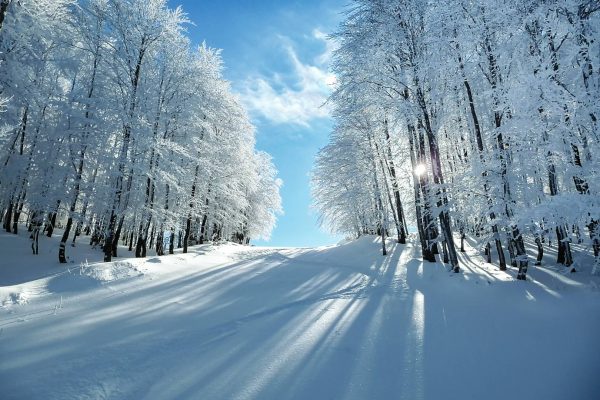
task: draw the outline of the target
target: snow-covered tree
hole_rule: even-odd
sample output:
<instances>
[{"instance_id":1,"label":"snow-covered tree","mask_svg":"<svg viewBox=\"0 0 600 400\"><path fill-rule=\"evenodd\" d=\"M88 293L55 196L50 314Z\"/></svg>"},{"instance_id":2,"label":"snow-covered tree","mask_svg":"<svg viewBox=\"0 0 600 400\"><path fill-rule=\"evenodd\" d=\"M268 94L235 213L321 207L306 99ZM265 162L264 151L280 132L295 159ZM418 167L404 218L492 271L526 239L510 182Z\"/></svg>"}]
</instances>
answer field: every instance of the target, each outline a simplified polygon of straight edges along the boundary
<instances>
[{"instance_id":1,"label":"snow-covered tree","mask_svg":"<svg viewBox=\"0 0 600 400\"><path fill-rule=\"evenodd\" d=\"M115 256L119 239L136 249L136 256L145 256L149 246L163 255L167 243L171 254L176 241L186 249L190 240L229 239L268 237L280 209L279 182L269 157L255 150L254 127L223 76L220 52L203 44L194 50L185 34L187 19L181 8L169 9L166 0L30 0L0 2L0 109L2 120L0 128L0 205L5 230L17 233L18 223L26 223L36 239L41 229L50 237L56 225L63 228L58 260L67 262L67 242L72 236L72 245L83 231L92 235L92 242L102 242L106 261Z\"/></svg>"},{"instance_id":2,"label":"snow-covered tree","mask_svg":"<svg viewBox=\"0 0 600 400\"><path fill-rule=\"evenodd\" d=\"M524 248L528 234L537 245L541 262L544 242L557 241L558 261L574 272L572 241L590 245L599 261L598 177L600 162L597 157L600 138L598 133L600 58L597 48L599 41L600 4L596 1L559 0L546 2L505 0L493 1L356 0L334 38L339 44L333 67L339 84L332 97L338 126L329 145L320 152L313 176L315 203L325 223L338 232L361 234L365 230L355 229L365 213L365 200L387 190L387 204L393 203L393 188L403 188L399 198L414 198L414 213L407 214L417 228L425 259L433 260L440 244L451 269L458 271L453 233L473 236L490 258L493 242L500 268L505 270L508 261L518 270L517 279L525 279L529 262ZM350 183L354 186L343 195L341 186L351 178L334 173L352 164L352 176L369 176L384 170L387 184L374 185L367 179ZM372 137L378 162L373 165L356 159L365 137ZM361 114L372 122L361 129L348 129L348 123ZM390 153L378 138L390 138ZM394 165L395 186L390 166ZM393 216L389 206L385 215Z\"/></svg>"}]
</instances>

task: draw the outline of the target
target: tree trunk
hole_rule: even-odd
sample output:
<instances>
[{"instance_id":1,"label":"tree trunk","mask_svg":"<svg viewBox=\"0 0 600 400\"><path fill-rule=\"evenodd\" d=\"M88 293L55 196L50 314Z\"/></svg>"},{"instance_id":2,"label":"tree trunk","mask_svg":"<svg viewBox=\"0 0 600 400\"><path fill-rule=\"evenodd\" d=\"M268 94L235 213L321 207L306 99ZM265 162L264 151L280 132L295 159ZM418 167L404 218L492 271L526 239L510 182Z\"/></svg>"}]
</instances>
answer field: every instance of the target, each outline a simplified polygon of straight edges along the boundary
<instances>
[{"instance_id":1,"label":"tree trunk","mask_svg":"<svg viewBox=\"0 0 600 400\"><path fill-rule=\"evenodd\" d=\"M395 201L396 211L400 225L400 233L398 241L401 244L405 244L407 235L408 234L402 205L400 196L398 180L396 174L395 166L393 161L393 157L391 149L390 137L387 118L385 121L385 130L388 159L389 170L392 183L392 187Z\"/></svg>"},{"instance_id":2,"label":"tree trunk","mask_svg":"<svg viewBox=\"0 0 600 400\"><path fill-rule=\"evenodd\" d=\"M8 207L4 216L3 227L4 228L6 232L11 233L11 222L13 211L13 209L14 205L12 199L9 203Z\"/></svg>"},{"instance_id":3,"label":"tree trunk","mask_svg":"<svg viewBox=\"0 0 600 400\"><path fill-rule=\"evenodd\" d=\"M477 145L481 163L483 165L485 161L483 151L484 153L484 146L482 133L474 103L474 97L469 83L464 72L464 67L460 53L458 58L461 71L463 78L463 82L467 95L471 117L473 122ZM484 189L490 210L489 214L492 225L492 231L494 235L494 239L498 255L499 267L501 271L506 270L506 262L504 253L499 235L499 230L497 224L495 223L496 215L491 209L493 205L493 201L489 193L488 174L487 170L483 170L483 176L485 180ZM489 257L491 260L491 255Z\"/></svg>"},{"instance_id":4,"label":"tree trunk","mask_svg":"<svg viewBox=\"0 0 600 400\"><path fill-rule=\"evenodd\" d=\"M75 183L73 196L69 209L69 214L67 222L61 240L59 247L59 263L67 263L65 251L66 243L68 239L72 225L73 221L72 215L73 215L76 209L76 205L79 198L80 192L80 188L83 172L85 153L86 150L84 146L81 151L79 155L79 161L77 169L77 174L75 179Z\"/></svg>"},{"instance_id":5,"label":"tree trunk","mask_svg":"<svg viewBox=\"0 0 600 400\"><path fill-rule=\"evenodd\" d=\"M447 242L445 239L442 244L443 254L443 262L446 264L450 263L449 262L448 250L447 246Z\"/></svg>"},{"instance_id":6,"label":"tree trunk","mask_svg":"<svg viewBox=\"0 0 600 400\"><path fill-rule=\"evenodd\" d=\"M56 221L59 208L60 208L61 201L59 200L58 199L55 210L49 214L49 221L47 227L47 232L46 236L48 237L52 237L53 231L56 225Z\"/></svg>"},{"instance_id":7,"label":"tree trunk","mask_svg":"<svg viewBox=\"0 0 600 400\"><path fill-rule=\"evenodd\" d=\"M120 238L121 233L124 221L124 215L120 217L119 222L112 241L112 257L117 257L118 255L117 254L118 242Z\"/></svg>"},{"instance_id":8,"label":"tree trunk","mask_svg":"<svg viewBox=\"0 0 600 400\"><path fill-rule=\"evenodd\" d=\"M524 243L519 231L516 227L513 227L513 236L515 239L515 246L517 254L518 268L517 280L526 280L526 275L528 267L528 259L525 248Z\"/></svg>"},{"instance_id":9,"label":"tree trunk","mask_svg":"<svg viewBox=\"0 0 600 400\"><path fill-rule=\"evenodd\" d=\"M161 229L159 229L157 234L156 241L156 252L158 256L163 256L164 254L164 231Z\"/></svg>"},{"instance_id":10,"label":"tree trunk","mask_svg":"<svg viewBox=\"0 0 600 400\"><path fill-rule=\"evenodd\" d=\"M65 246L66 248L66 243L68 239L73 220L71 216L69 216L67 222L66 226L59 245L59 253L58 257L60 263L67 263Z\"/></svg>"},{"instance_id":11,"label":"tree trunk","mask_svg":"<svg viewBox=\"0 0 600 400\"><path fill-rule=\"evenodd\" d=\"M144 228L143 223L140 223L140 225L138 229L138 232L136 244L135 255L136 258L142 257L142 253L146 253L146 240L148 227L146 227L146 234L144 234Z\"/></svg>"},{"instance_id":12,"label":"tree trunk","mask_svg":"<svg viewBox=\"0 0 600 400\"><path fill-rule=\"evenodd\" d=\"M397 233L397 242L402 244L402 234L403 230L401 227L401 223L392 205L393 203L388 182L386 173L386 169L389 171L384 160L384 155L379 151L379 147L375 141L374 141L376 152L377 150L377 156L382 172L385 189L388 200L394 221ZM405 242L405 235L404 237L404 244Z\"/></svg>"},{"instance_id":13,"label":"tree trunk","mask_svg":"<svg viewBox=\"0 0 600 400\"><path fill-rule=\"evenodd\" d=\"M420 87L417 90L417 99L423 116L424 126L428 141L434 182L437 185L443 185L444 181L437 140L432 128L428 110L426 104L425 97ZM441 210L439 216L440 223L448 248L448 255L452 271L456 273L460 272L456 250L453 238L451 219L448 209L448 201L445 189L441 189L441 193L438 189L438 208Z\"/></svg>"},{"instance_id":14,"label":"tree trunk","mask_svg":"<svg viewBox=\"0 0 600 400\"><path fill-rule=\"evenodd\" d=\"M32 251L34 255L38 255L39 253L39 223L36 223L36 224L32 232L31 237L30 235L32 241L31 245L32 247Z\"/></svg>"},{"instance_id":15,"label":"tree trunk","mask_svg":"<svg viewBox=\"0 0 600 400\"><path fill-rule=\"evenodd\" d=\"M537 256L536 260L535 265L541 266L544 253L542 242L539 236L539 235L535 237L535 242L537 246Z\"/></svg>"},{"instance_id":16,"label":"tree trunk","mask_svg":"<svg viewBox=\"0 0 600 400\"><path fill-rule=\"evenodd\" d=\"M24 206L25 200L25 195L24 193L14 212L12 224L12 233L17 234L18 234L18 222Z\"/></svg>"},{"instance_id":17,"label":"tree trunk","mask_svg":"<svg viewBox=\"0 0 600 400\"><path fill-rule=\"evenodd\" d=\"M152 226L151 232L148 237L151 238L147 247L149 247L151 250L153 246L154 247L155 232L156 228L154 224ZM143 257L147 256L146 255L145 251L143 254Z\"/></svg>"},{"instance_id":18,"label":"tree trunk","mask_svg":"<svg viewBox=\"0 0 600 400\"><path fill-rule=\"evenodd\" d=\"M81 235L82 224L81 220L79 220L76 225L75 230L72 241L72 247L75 247L75 245L77 237Z\"/></svg>"},{"instance_id":19,"label":"tree trunk","mask_svg":"<svg viewBox=\"0 0 600 400\"><path fill-rule=\"evenodd\" d=\"M129 242L128 251L130 251L131 252L133 248L134 236L134 232L135 231L131 230L129 238ZM137 243L136 246L137 248Z\"/></svg>"},{"instance_id":20,"label":"tree trunk","mask_svg":"<svg viewBox=\"0 0 600 400\"><path fill-rule=\"evenodd\" d=\"M190 235L191 227L191 216L188 216L186 223L185 232L183 240L183 253L187 253L188 249L188 243Z\"/></svg>"},{"instance_id":21,"label":"tree trunk","mask_svg":"<svg viewBox=\"0 0 600 400\"><path fill-rule=\"evenodd\" d=\"M183 248L183 253L187 253L188 247L188 243L190 235L191 228L192 212L194 204L193 200L195 196L196 188L196 184L199 172L199 165L196 165L195 170L194 177L192 185L190 200L189 206L190 208L188 215L187 222L186 220L186 225Z\"/></svg>"},{"instance_id":22,"label":"tree trunk","mask_svg":"<svg viewBox=\"0 0 600 400\"><path fill-rule=\"evenodd\" d=\"M420 178L418 177L416 172L417 168L417 164L416 159L417 149L415 145L415 129L413 125L408 124L408 133L410 149L409 150L413 175L413 188L415 200L415 208L417 227L422 253L423 260L435 262L435 257L427 243L427 238L425 230L424 221L422 214L422 205L420 183Z\"/></svg>"},{"instance_id":23,"label":"tree trunk","mask_svg":"<svg viewBox=\"0 0 600 400\"><path fill-rule=\"evenodd\" d=\"M7 12L8 7L10 4L11 0L1 0L0 3L0 32L1 32L3 25Z\"/></svg>"},{"instance_id":24,"label":"tree trunk","mask_svg":"<svg viewBox=\"0 0 600 400\"><path fill-rule=\"evenodd\" d=\"M116 251L119 234L123 219L120 219L119 228L117 228L117 212L120 205L123 191L123 182L125 175L125 168L128 155L131 138L131 128L130 121L126 121L123 126L123 138L118 159L118 173L116 178L115 191L113 198L107 231L105 235L104 258L105 263L111 261L111 257L116 256ZM131 121L134 116L137 103L137 92L141 71L142 63L146 50L147 38L144 36L140 45L136 65L131 83L131 94L129 100L129 106L127 112L127 116Z\"/></svg>"},{"instance_id":25,"label":"tree trunk","mask_svg":"<svg viewBox=\"0 0 600 400\"><path fill-rule=\"evenodd\" d=\"M378 155L377 146L371 134L367 131L368 138L371 151L371 158L373 177L373 182L375 190L376 202L376 207L378 215L378 228L380 232L382 243L382 253L384 256L387 255L386 243L385 242L387 225L386 210L384 209L381 190L377 174L377 165L375 159Z\"/></svg>"},{"instance_id":26,"label":"tree trunk","mask_svg":"<svg viewBox=\"0 0 600 400\"><path fill-rule=\"evenodd\" d=\"M169 254L174 254L174 248L175 234L173 229L172 229L170 234L169 247Z\"/></svg>"},{"instance_id":27,"label":"tree trunk","mask_svg":"<svg viewBox=\"0 0 600 400\"><path fill-rule=\"evenodd\" d=\"M115 213L114 207L113 205L113 210L110 215L107 229L104 235L104 249L103 247L104 255L104 262L110 262L112 258L113 251L112 246L114 235L114 230L116 225L116 221L117 217Z\"/></svg>"},{"instance_id":28,"label":"tree trunk","mask_svg":"<svg viewBox=\"0 0 600 400\"><path fill-rule=\"evenodd\" d=\"M199 243L203 245L206 239L206 230L208 215L209 214L205 213L202 220L200 232ZM207 198L206 203L208 206L208 200Z\"/></svg>"}]
</instances>

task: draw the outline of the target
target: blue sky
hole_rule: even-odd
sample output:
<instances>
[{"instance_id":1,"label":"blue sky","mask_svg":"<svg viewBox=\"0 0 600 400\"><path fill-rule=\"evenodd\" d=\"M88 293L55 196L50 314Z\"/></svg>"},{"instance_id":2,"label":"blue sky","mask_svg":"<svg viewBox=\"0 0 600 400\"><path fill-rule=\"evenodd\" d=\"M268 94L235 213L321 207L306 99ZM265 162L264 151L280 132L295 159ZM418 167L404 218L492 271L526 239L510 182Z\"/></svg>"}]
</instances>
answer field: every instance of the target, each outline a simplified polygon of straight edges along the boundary
<instances>
[{"instance_id":1,"label":"blue sky","mask_svg":"<svg viewBox=\"0 0 600 400\"><path fill-rule=\"evenodd\" d=\"M279 219L270 241L253 241L258 245L289 246L311 246L335 243L341 239L321 231L316 224L317 215L310 209L309 175L316 152L326 143L332 124L327 107L319 107L327 97L335 78L327 70L333 46L326 39L326 35L335 30L342 17L346 0L305 0L299 1L249 0L216 1L168 0L171 7L181 5L194 25L188 26L188 32L195 44L205 41L211 47L223 49L222 55L225 66L225 75L249 111L257 130L257 147L271 154L284 184L281 191L284 213Z\"/></svg>"}]
</instances>

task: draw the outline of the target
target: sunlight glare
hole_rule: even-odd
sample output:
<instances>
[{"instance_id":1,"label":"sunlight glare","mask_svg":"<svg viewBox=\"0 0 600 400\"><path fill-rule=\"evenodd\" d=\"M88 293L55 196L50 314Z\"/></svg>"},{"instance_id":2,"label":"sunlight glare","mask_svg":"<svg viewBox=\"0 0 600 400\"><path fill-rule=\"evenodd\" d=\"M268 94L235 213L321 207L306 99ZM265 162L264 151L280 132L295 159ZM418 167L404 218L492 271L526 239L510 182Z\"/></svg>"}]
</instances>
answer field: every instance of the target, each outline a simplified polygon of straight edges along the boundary
<instances>
[{"instance_id":1,"label":"sunlight glare","mask_svg":"<svg viewBox=\"0 0 600 400\"><path fill-rule=\"evenodd\" d=\"M414 171L415 175L420 176L426 173L426 168L425 164L421 163L418 163Z\"/></svg>"}]
</instances>

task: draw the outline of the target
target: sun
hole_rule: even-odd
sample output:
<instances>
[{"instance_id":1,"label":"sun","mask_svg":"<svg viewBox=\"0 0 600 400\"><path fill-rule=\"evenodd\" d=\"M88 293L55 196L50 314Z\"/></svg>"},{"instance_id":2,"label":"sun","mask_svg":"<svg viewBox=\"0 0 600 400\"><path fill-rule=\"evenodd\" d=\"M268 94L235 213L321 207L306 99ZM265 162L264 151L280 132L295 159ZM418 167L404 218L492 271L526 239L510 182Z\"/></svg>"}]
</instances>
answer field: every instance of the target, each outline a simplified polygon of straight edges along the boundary
<instances>
[{"instance_id":1,"label":"sun","mask_svg":"<svg viewBox=\"0 0 600 400\"><path fill-rule=\"evenodd\" d=\"M414 170L415 175L420 176L426 173L426 165L422 163L418 163L420 164L417 164Z\"/></svg>"}]
</instances>

